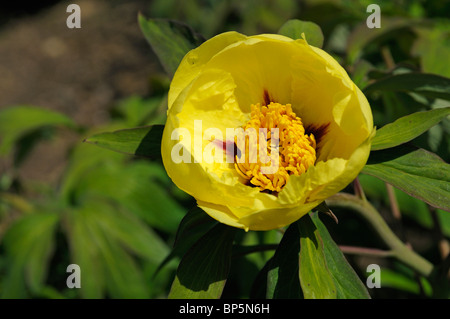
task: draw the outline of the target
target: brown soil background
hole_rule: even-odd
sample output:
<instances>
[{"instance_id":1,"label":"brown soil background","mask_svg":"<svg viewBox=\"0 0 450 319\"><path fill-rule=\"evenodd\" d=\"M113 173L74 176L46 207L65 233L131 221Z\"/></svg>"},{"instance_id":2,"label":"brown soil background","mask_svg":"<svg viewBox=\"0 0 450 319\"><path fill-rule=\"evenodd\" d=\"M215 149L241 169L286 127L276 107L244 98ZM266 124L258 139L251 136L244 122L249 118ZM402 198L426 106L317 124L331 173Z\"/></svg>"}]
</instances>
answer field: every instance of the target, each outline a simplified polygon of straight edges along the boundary
<instances>
[{"instance_id":1,"label":"brown soil background","mask_svg":"<svg viewBox=\"0 0 450 319\"><path fill-rule=\"evenodd\" d=\"M150 75L161 71L159 63L139 29L137 18L139 11L147 15L150 5L149 1L132 1L82 0L75 3L81 7L81 29L69 29L66 25L66 20L70 13L66 12L67 6L74 1L61 1L36 13L24 15L4 21L0 29L0 109L16 105L32 105L63 112L81 126L94 127L109 121L109 111L118 100L134 95L146 96L150 91L149 80ZM80 138L69 132L59 132L55 138L38 144L20 167L18 174L21 179L55 184L64 169L68 148ZM11 159L0 159L0 173L11 168Z\"/></svg>"}]
</instances>

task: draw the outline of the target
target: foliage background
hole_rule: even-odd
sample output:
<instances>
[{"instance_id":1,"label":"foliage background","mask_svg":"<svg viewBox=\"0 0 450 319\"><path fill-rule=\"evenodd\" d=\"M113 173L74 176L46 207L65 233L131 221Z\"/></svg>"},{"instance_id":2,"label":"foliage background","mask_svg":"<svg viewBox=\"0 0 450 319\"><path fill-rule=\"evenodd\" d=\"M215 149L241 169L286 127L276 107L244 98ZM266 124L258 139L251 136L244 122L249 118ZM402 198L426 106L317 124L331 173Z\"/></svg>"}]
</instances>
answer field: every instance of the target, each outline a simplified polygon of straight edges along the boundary
<instances>
[{"instance_id":1,"label":"foliage background","mask_svg":"<svg viewBox=\"0 0 450 319\"><path fill-rule=\"evenodd\" d=\"M386 75L417 71L450 77L450 68L447 61L450 51L450 3L445 1L367 1L219 0L89 1L77 1L82 10L82 29L70 30L65 27L67 1L51 1L27 8L13 7L0 13L0 244L0 296L6 298L165 298L169 290L179 258L174 258L154 277L155 271L171 250L179 222L195 202L175 187L168 178L160 162L133 158L83 143L84 138L95 133L143 125L164 123L167 91L170 82L139 29L137 17L139 11L148 17L176 19L185 23L207 38L224 31L235 30L246 34L275 33L286 20L294 18L314 22L321 26L325 38L324 49L333 55L347 70L357 85L362 89L372 80ZM394 231L415 250L434 264L438 264L449 254L450 218L447 212L432 209L424 203L395 189L396 201L391 200L385 184L367 175L360 175L360 181L370 201L377 207ZM418 276L409 268L391 259L347 253L347 257L365 283L367 264L376 263L382 267L382 288L369 290L373 298L432 298L437 294L426 280ZM430 100L416 94L385 92L370 95L375 124L379 127L411 112L449 106L448 100ZM255 292L258 272L274 252L269 250L234 259L223 297L251 297ZM350 212L337 210L338 226L331 220L324 220L335 241L341 246L360 246L383 249L382 243L358 217ZM434 152L447 162L450 156L449 119L444 120L412 143ZM282 238L279 231L239 233L238 240L242 245L275 244ZM367 5L378 2L382 11L382 29L375 30L366 28ZM82 271L82 289L66 288L66 267L71 263L80 264ZM400 217L393 213L393 203L397 203Z\"/></svg>"}]
</instances>

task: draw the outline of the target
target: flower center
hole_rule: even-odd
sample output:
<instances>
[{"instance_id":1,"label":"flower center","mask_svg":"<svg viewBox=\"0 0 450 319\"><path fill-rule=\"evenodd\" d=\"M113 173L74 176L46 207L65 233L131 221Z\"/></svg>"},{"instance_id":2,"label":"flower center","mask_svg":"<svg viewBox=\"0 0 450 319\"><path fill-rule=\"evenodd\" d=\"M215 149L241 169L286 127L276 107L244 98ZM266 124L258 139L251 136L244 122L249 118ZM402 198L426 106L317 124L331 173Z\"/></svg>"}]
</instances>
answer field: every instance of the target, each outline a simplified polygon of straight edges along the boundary
<instances>
[{"instance_id":1,"label":"flower center","mask_svg":"<svg viewBox=\"0 0 450 319\"><path fill-rule=\"evenodd\" d=\"M238 173L251 184L261 189L259 191L280 192L288 180L290 175L300 175L305 172L311 166L313 166L316 160L316 141L313 134L305 134L305 129L301 120L293 111L290 104L284 105L272 102L268 105L259 106L261 104L251 105L251 118L243 127L246 133L250 129L256 132L257 138L251 140L247 134L245 137L245 152L238 153L235 157L235 167ZM274 166L277 169L271 171L267 169Z\"/></svg>"}]
</instances>

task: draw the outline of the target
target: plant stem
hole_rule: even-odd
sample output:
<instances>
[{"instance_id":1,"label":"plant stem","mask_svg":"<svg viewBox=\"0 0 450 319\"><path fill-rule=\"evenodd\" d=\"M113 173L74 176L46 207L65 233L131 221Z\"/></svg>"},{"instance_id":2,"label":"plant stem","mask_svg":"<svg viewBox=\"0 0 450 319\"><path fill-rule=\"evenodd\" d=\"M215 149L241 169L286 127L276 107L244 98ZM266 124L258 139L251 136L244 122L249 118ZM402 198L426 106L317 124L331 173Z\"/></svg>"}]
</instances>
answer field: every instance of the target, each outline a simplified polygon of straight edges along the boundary
<instances>
[{"instance_id":1,"label":"plant stem","mask_svg":"<svg viewBox=\"0 0 450 319\"><path fill-rule=\"evenodd\" d=\"M428 261L409 248L395 235L375 208L367 201L361 199L354 195L342 193L337 194L332 196L325 201L330 206L346 208L349 208L358 213L371 224L371 225L380 237L391 250L392 252L392 256L414 269L424 276L429 276L433 269L433 265Z\"/></svg>"},{"instance_id":2,"label":"plant stem","mask_svg":"<svg viewBox=\"0 0 450 319\"><path fill-rule=\"evenodd\" d=\"M388 195L392 213L395 219L400 222L401 218L401 214L398 203L393 186L388 183L385 183Z\"/></svg>"},{"instance_id":3,"label":"plant stem","mask_svg":"<svg viewBox=\"0 0 450 319\"><path fill-rule=\"evenodd\" d=\"M354 254L367 256L384 257L389 257L393 256L393 252L390 250L383 250L371 248L362 247L346 246L340 245L339 247L343 253L348 254Z\"/></svg>"},{"instance_id":4,"label":"plant stem","mask_svg":"<svg viewBox=\"0 0 450 319\"><path fill-rule=\"evenodd\" d=\"M353 185L355 190L355 195L363 200L366 200L366 197L363 189L359 181L358 177L353 181Z\"/></svg>"}]
</instances>

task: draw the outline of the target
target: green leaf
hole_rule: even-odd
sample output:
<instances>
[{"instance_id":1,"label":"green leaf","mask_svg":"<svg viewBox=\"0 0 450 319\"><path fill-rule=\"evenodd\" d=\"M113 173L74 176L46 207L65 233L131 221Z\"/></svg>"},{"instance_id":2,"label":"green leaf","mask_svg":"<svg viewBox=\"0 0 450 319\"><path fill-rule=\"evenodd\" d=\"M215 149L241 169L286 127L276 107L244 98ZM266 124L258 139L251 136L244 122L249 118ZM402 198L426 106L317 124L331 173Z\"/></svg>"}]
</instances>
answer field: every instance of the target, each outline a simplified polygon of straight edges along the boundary
<instances>
[{"instance_id":1,"label":"green leaf","mask_svg":"<svg viewBox=\"0 0 450 319\"><path fill-rule=\"evenodd\" d=\"M328 231L319 218L318 213L312 213L311 217L318 230L324 246L324 251L326 263L335 284L337 291L337 299L370 299L370 296L365 286L348 262L340 249L331 237Z\"/></svg>"},{"instance_id":2,"label":"green leaf","mask_svg":"<svg viewBox=\"0 0 450 319\"><path fill-rule=\"evenodd\" d=\"M184 56L191 50L197 47L204 41L203 37L196 33L188 26L179 22L165 19L146 19L143 15L139 15L139 24L142 32L156 54L165 70L171 77L174 74Z\"/></svg>"},{"instance_id":3,"label":"green leaf","mask_svg":"<svg viewBox=\"0 0 450 319\"><path fill-rule=\"evenodd\" d=\"M435 207L450 211L450 165L446 163L436 155L425 150L402 145L395 148L371 152L368 162L361 172L378 178L398 188L411 196L418 198Z\"/></svg>"},{"instance_id":4,"label":"green leaf","mask_svg":"<svg viewBox=\"0 0 450 319\"><path fill-rule=\"evenodd\" d=\"M104 268L106 276L106 285L108 293L107 296L113 299L146 299L150 298L150 288L144 279L142 271L135 259L128 252L115 242L108 239L105 235L98 233L97 241L99 248L101 258L104 260Z\"/></svg>"},{"instance_id":5,"label":"green leaf","mask_svg":"<svg viewBox=\"0 0 450 319\"><path fill-rule=\"evenodd\" d=\"M421 73L413 72L408 73L398 74L385 77L369 85L363 90L365 94L367 94L378 91L409 92L418 93L426 97L433 98L438 98L450 100L450 79L439 75Z\"/></svg>"},{"instance_id":6,"label":"green leaf","mask_svg":"<svg viewBox=\"0 0 450 319\"><path fill-rule=\"evenodd\" d=\"M299 273L300 283L303 293L305 299L333 299L337 297L337 291L333 279L327 266L323 242L318 230L308 215L304 215L297 223L300 233L300 252Z\"/></svg>"},{"instance_id":7,"label":"green leaf","mask_svg":"<svg viewBox=\"0 0 450 319\"><path fill-rule=\"evenodd\" d=\"M324 37L321 28L316 24L312 22L307 21L303 21L296 19L292 19L283 24L283 26L279 29L278 33L285 36L289 37L295 40L298 39L303 39L302 34L304 33L306 40L310 45L321 48L324 41Z\"/></svg>"},{"instance_id":8,"label":"green leaf","mask_svg":"<svg viewBox=\"0 0 450 319\"><path fill-rule=\"evenodd\" d=\"M267 275L267 288L266 297L272 299L278 298L282 299L301 298L302 294L298 275L299 271L300 234L296 223L290 225L284 234L282 239L272 259L269 260L268 265L269 269Z\"/></svg>"},{"instance_id":9,"label":"green leaf","mask_svg":"<svg viewBox=\"0 0 450 319\"><path fill-rule=\"evenodd\" d=\"M62 114L49 110L32 106L17 106L0 110L0 135L1 139L0 144L0 155L8 153L15 142L19 139L27 134L44 127L53 126L61 126L74 127L75 125L71 119Z\"/></svg>"},{"instance_id":10,"label":"green leaf","mask_svg":"<svg viewBox=\"0 0 450 319\"><path fill-rule=\"evenodd\" d=\"M194 207L185 215L181 222L177 231L175 240L174 247L183 246L191 246L202 236L214 226L215 226L219 223L212 218L205 212L199 207Z\"/></svg>"},{"instance_id":11,"label":"green leaf","mask_svg":"<svg viewBox=\"0 0 450 319\"><path fill-rule=\"evenodd\" d=\"M35 212L30 215L23 217L10 227L5 235L4 242L7 254L11 259L11 265L5 281L2 297L7 298L23 298L25 283L34 294L38 294L44 286L51 255L54 249L54 237L59 218L58 214L51 212L46 213Z\"/></svg>"},{"instance_id":12,"label":"green leaf","mask_svg":"<svg viewBox=\"0 0 450 319\"><path fill-rule=\"evenodd\" d=\"M115 202L118 207L122 207L135 214L147 222L153 227L170 233L175 232L179 224L185 213L185 209L170 197L165 187L171 185L170 180L166 174L163 167L160 163L156 163L140 160L142 161L135 161L125 164L119 161L113 162L103 162L79 174L79 178L76 184L72 190L71 198L79 201L88 196L95 196Z\"/></svg>"},{"instance_id":13,"label":"green leaf","mask_svg":"<svg viewBox=\"0 0 450 319\"><path fill-rule=\"evenodd\" d=\"M374 150L379 150L394 147L412 140L413 139L425 132L438 123L444 118L450 115L450 107L418 112L402 117L392 123L388 124L377 130L376 136L373 138L371 149Z\"/></svg>"},{"instance_id":14,"label":"green leaf","mask_svg":"<svg viewBox=\"0 0 450 319\"><path fill-rule=\"evenodd\" d=\"M443 233L445 236L450 237L450 214L447 212L443 210L439 210L439 208L436 212L437 218Z\"/></svg>"},{"instance_id":15,"label":"green leaf","mask_svg":"<svg viewBox=\"0 0 450 319\"><path fill-rule=\"evenodd\" d=\"M121 211L110 204L104 203L95 198L92 198L84 204L91 210L96 212L94 214L97 223L110 239L116 241L128 251L147 260L156 264L160 263L169 252L167 245L163 241L153 230L146 225L133 214Z\"/></svg>"},{"instance_id":16,"label":"green leaf","mask_svg":"<svg viewBox=\"0 0 450 319\"><path fill-rule=\"evenodd\" d=\"M92 172L100 166L110 163L121 162L126 158L126 156L117 152L112 152L108 149L95 147L87 143L80 143L72 149L65 174L60 187L60 198L69 203L73 200L73 192L77 190L80 182L82 180L89 176L89 172Z\"/></svg>"},{"instance_id":17,"label":"green leaf","mask_svg":"<svg viewBox=\"0 0 450 319\"><path fill-rule=\"evenodd\" d=\"M382 28L375 28L371 29L367 27L366 21L362 22L357 26L353 30L349 37L347 47L347 52L349 63L352 65L364 52L371 44L378 43L390 38L398 37L398 31L411 28L411 20L403 17L390 17L384 16L382 22ZM380 46L375 46L378 51Z\"/></svg>"},{"instance_id":18,"label":"green leaf","mask_svg":"<svg viewBox=\"0 0 450 319\"><path fill-rule=\"evenodd\" d=\"M150 298L151 288L145 280L142 272L133 253L144 258L155 265L163 259L168 250L163 242L145 226L135 219L132 215L123 213L114 206L106 202L93 199L67 212L65 223L67 229L72 258L72 262L80 266L82 273L82 283L80 291L83 298L101 298L105 296L113 298Z\"/></svg>"},{"instance_id":19,"label":"green leaf","mask_svg":"<svg viewBox=\"0 0 450 319\"><path fill-rule=\"evenodd\" d=\"M368 76L370 72L375 68L372 64L365 60L360 60L356 63L355 63L353 72L350 74L354 83L355 83L358 88L362 89L366 87L369 83L369 79Z\"/></svg>"},{"instance_id":20,"label":"green leaf","mask_svg":"<svg viewBox=\"0 0 450 319\"><path fill-rule=\"evenodd\" d=\"M92 234L88 220L84 218L83 211L71 210L64 214L64 223L66 226L67 238L70 248L71 262L79 265L82 272L82 284L79 292L82 298L93 299L99 299L103 297L106 285L106 276L103 267L103 262L100 257L100 252L96 243L95 232ZM85 215L90 216L87 212Z\"/></svg>"},{"instance_id":21,"label":"green leaf","mask_svg":"<svg viewBox=\"0 0 450 319\"><path fill-rule=\"evenodd\" d=\"M380 275L380 281L383 288L392 288L400 290L419 295L422 289L427 297L431 297L433 292L430 283L424 277L420 277L420 284L418 283L417 278L413 278L409 277L404 274L386 268L382 268Z\"/></svg>"},{"instance_id":22,"label":"green leaf","mask_svg":"<svg viewBox=\"0 0 450 319\"><path fill-rule=\"evenodd\" d=\"M158 116L157 112L159 107L162 106L163 101L165 101L161 96L157 96L150 98L143 98L143 97L134 95L118 102L117 106L114 108L114 112L123 118L127 125L127 127L133 127L145 125L160 124L160 123L153 122L149 123L150 119L153 120ZM165 106L165 110L168 108Z\"/></svg>"},{"instance_id":23,"label":"green leaf","mask_svg":"<svg viewBox=\"0 0 450 319\"><path fill-rule=\"evenodd\" d=\"M215 299L220 298L227 278L231 262L232 244L236 229L222 224L218 224L213 228L198 241L193 246L182 259L178 268L176 277L173 283L169 294L169 298L174 299Z\"/></svg>"},{"instance_id":24,"label":"green leaf","mask_svg":"<svg viewBox=\"0 0 450 319\"><path fill-rule=\"evenodd\" d=\"M194 207L185 215L179 224L173 248L171 252L159 266L157 272L172 260L177 257L182 257L203 235L219 222L213 219L201 209L198 207Z\"/></svg>"},{"instance_id":25,"label":"green leaf","mask_svg":"<svg viewBox=\"0 0 450 319\"><path fill-rule=\"evenodd\" d=\"M441 57L450 56L450 43L449 39L450 29L450 22L446 19L444 20L429 21L433 24L424 26L424 25L413 26L414 31L417 36L416 40L412 48L412 54L420 58L421 62L421 69L425 72L439 74L445 76L450 77L450 64L446 63L442 63L441 59L435 57Z\"/></svg>"},{"instance_id":26,"label":"green leaf","mask_svg":"<svg viewBox=\"0 0 450 319\"><path fill-rule=\"evenodd\" d=\"M423 201L413 197L394 187L393 188L398 205L402 215L416 222L423 227L427 229L433 229L433 221L427 204ZM379 201L388 206L390 205L389 197L387 192L386 183L379 179L370 175L360 174L358 178L367 197L372 201ZM443 212L450 217L450 215L438 209L437 212ZM450 235L450 232L445 235Z\"/></svg>"},{"instance_id":27,"label":"green leaf","mask_svg":"<svg viewBox=\"0 0 450 319\"><path fill-rule=\"evenodd\" d=\"M85 142L125 154L151 158L159 158L161 153L161 142L164 126L162 125L155 125L151 126L147 126L97 134L85 139Z\"/></svg>"}]
</instances>

